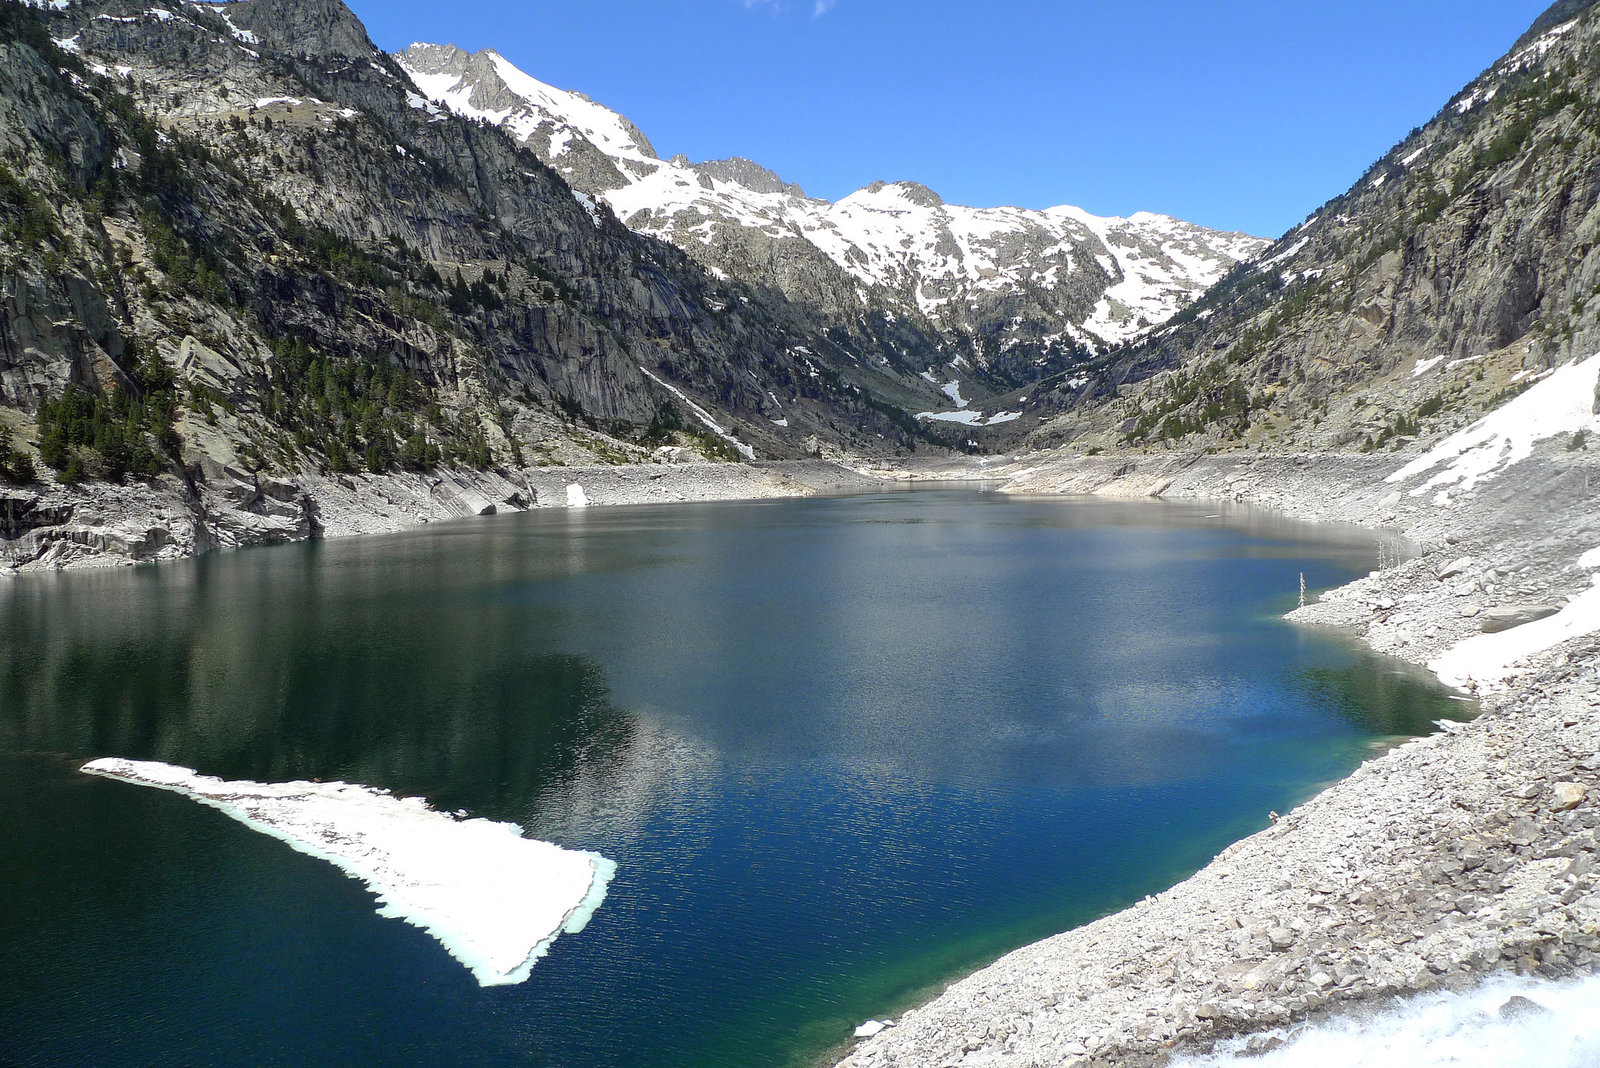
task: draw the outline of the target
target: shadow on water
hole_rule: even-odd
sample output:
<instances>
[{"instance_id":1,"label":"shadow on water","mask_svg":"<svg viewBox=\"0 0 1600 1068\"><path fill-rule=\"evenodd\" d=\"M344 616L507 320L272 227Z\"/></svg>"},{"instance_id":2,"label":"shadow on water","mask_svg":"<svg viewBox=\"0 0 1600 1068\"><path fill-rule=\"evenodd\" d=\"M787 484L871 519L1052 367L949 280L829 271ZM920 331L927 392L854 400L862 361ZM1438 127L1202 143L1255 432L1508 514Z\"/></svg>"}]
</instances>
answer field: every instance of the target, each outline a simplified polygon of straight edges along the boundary
<instances>
[{"instance_id":1,"label":"shadow on water","mask_svg":"<svg viewBox=\"0 0 1600 1068\"><path fill-rule=\"evenodd\" d=\"M400 793L426 796L439 808L471 807L478 814L521 819L538 796L570 783L578 769L604 778L608 760L629 748L637 723L612 703L603 668L585 655L523 652L509 629L408 626L381 603L366 611L300 602L297 612L338 615L309 635L292 613L260 604L241 622L234 599L213 600L205 580L168 589L90 633L36 619L26 658L0 657L0 749L50 752L78 759L110 754L182 764L225 778L271 781L308 777L380 784Z\"/></svg>"},{"instance_id":2,"label":"shadow on water","mask_svg":"<svg viewBox=\"0 0 1600 1068\"><path fill-rule=\"evenodd\" d=\"M1477 715L1477 705L1446 692L1432 675L1414 665L1358 649L1349 664L1325 667L1307 666L1297 674L1306 690L1319 705L1381 741L1416 737L1434 732L1438 720L1465 721Z\"/></svg>"}]
</instances>

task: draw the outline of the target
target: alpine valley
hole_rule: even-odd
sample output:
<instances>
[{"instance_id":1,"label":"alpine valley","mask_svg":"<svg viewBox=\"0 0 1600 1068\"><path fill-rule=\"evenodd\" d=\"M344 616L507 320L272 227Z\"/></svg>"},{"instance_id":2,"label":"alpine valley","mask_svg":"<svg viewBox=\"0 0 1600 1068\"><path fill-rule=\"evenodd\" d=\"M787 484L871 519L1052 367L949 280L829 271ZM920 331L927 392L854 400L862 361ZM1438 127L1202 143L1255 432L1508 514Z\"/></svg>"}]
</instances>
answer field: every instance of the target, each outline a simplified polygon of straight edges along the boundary
<instances>
[{"instance_id":1,"label":"alpine valley","mask_svg":"<svg viewBox=\"0 0 1600 1068\"><path fill-rule=\"evenodd\" d=\"M1145 212L1128 219L1100 219L1070 205L1041 211L1012 208L977 209L945 204L937 193L914 182L874 182L835 204L813 198L758 164L740 158L694 163L681 155L661 161L642 132L625 118L583 97L538 83L493 50L470 54L451 46L416 44L395 58L427 96L454 113L502 126L583 193L606 202L631 229L665 238L688 252L719 277L736 277L776 291L790 302L812 308L824 322L882 316L910 321L933 340L941 357L926 369L954 375L975 368L991 382L1025 383L1040 377L1042 368L1061 370L1172 317L1231 268L1267 244L1247 235L1222 233Z\"/></svg>"},{"instance_id":2,"label":"alpine valley","mask_svg":"<svg viewBox=\"0 0 1600 1068\"><path fill-rule=\"evenodd\" d=\"M570 690L572 719L521 726L567 798L585 798L599 825L647 806L587 785L611 767L563 733L599 723L649 781L709 782L713 760L650 722L652 685L700 695L689 670L657 674L625 623L674 596L631 592L650 568L682 569L662 589L709 607L659 625L648 641L698 651L740 646L732 694L760 694L761 637L796 622L758 592L785 590L786 606L826 601L828 565L863 550L844 633L884 640L920 615L976 619L1004 632L986 669L1024 652L1054 667L1081 652L989 598L1029 603L1044 618L1106 612L1169 621L1181 602L1213 626L1226 593L1175 592L1164 574L1134 608L1094 609L1122 575L1054 602L1042 578L1063 561L1033 531L1050 529L1062 497L1187 500L1115 506L1115 536L1073 544L1141 543L1123 509L1175 509L1185 535L1162 561L1239 566L1236 635L1291 608L1294 623L1338 629L1452 687L1463 720L1430 710L1415 728L1373 731L1363 752L1269 812L1246 813L1226 825L1230 845L1212 861L1164 859L1166 889L1078 911L1013 951L928 950L939 977L849 989L875 1008L852 1042L847 1030L805 1040L849 1067L1356 1063L1360 1035L1402 1035L1383 1049L1415 1068L1446 1063L1452 1042L1513 1051L1501 1063L1595 1064L1600 1019L1600 1L1558 0L1490 65L1301 224L1272 241L1144 212L1113 219L1065 206L1043 209L955 206L904 174L866 184L836 202L813 197L758 162L664 157L620 112L515 67L516 41L473 53L445 43L379 49L341 0L0 0L0 579L18 607L12 633L36 636L67 689L91 646L17 622L67 580L23 573L151 561L203 592L210 549L399 531L436 520L592 505L809 497L949 479L1046 500L1006 528L985 526L995 493L931 494L911 520L885 494L857 520L811 501L722 513L703 530L650 511L646 551L623 510L556 512L343 544L352 555L314 559L320 545L225 557L263 561L244 604L266 604L279 581L317 605L323 571L347 560L331 589L346 591L387 679L449 659L477 694ZM417 609L395 560L475 560L494 574L529 575L527 603L477 587L471 574L428 563L441 603L461 605L461 625L412 660L387 645L385 603ZM1419 683L1396 666L1339 685L1317 663L1320 633L1258 660L1298 666L1290 685L1370 709L1409 701ZM920 705L905 721L942 771L954 752L1040 753L1050 732L1034 723L932 729L943 721ZM1288 564L1281 517L1340 525L1361 565L1330 571L1320 594L1299 566L1267 590L1253 565ZM475 630L475 616L543 621L565 613L624 672L625 711L585 655L519 645L512 627ZM205 779L206 769L148 772L207 789L276 791L242 715L225 730L189 688L192 735L238 738L233 782ZM446 740L422 702L400 719L419 766L486 767L510 751L502 736ZM795 627L784 651L823 665L815 693L876 676L821 630ZM1001 542L1029 562L961 603L942 598L928 574L988 561ZM906 755L847 730L848 746L781 731L798 780L842 745L885 766ZM1131 637L1114 651L1106 693L1160 655ZM56 693L0 655L0 686L45 708ZM812 518L874 527L833 556ZM904 815L879 779L846 780L886 820ZM894 786L906 799L961 794L961 776ZM728 604L773 611L717 634L707 621ZM165 601L111 615L141 635L158 626ZM794 838L825 828L836 790L795 821ZM370 712L378 753L403 747L384 710ZM750 558L749 545L796 553L793 574ZM87 705L106 722L138 719L133 700ZM1161 690L1127 722L1140 726L1180 700ZM911 589L927 599L891 619L883 598ZM758 733L740 713L723 725L743 745ZM288 623L272 662L298 667ZM745 767L726 774L754 793L771 784ZM937 655L904 667L904 679L944 669ZM252 679L244 649L217 676ZM346 791L298 783L298 798Z\"/></svg>"},{"instance_id":3,"label":"alpine valley","mask_svg":"<svg viewBox=\"0 0 1600 1068\"><path fill-rule=\"evenodd\" d=\"M88 490L7 499L8 564L50 566L107 555L139 558L531 505L539 487L524 474L558 465L774 459L969 448L970 404L1061 371L1167 318L1265 242L1149 215L1109 221L1067 207L1044 212L950 207L915 183L874 184L836 205L814 200L748 161L660 161L644 135L616 113L523 75L498 55L419 45L394 58L375 49L357 19L337 0L257 0L158 9L130 2L6 5L1 135L8 220L0 372L8 446L55 485L119 485L125 493Z\"/></svg>"}]
</instances>

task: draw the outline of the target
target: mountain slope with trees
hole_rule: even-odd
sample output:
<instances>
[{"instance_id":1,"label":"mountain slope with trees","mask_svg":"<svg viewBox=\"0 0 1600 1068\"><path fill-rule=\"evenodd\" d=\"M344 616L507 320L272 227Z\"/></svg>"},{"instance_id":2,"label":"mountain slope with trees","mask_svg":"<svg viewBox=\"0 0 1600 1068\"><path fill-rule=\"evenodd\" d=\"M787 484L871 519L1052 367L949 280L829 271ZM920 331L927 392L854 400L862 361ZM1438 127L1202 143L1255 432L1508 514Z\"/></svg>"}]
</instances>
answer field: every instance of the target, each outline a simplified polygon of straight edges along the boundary
<instances>
[{"instance_id":1,"label":"mountain slope with trees","mask_svg":"<svg viewBox=\"0 0 1600 1068\"><path fill-rule=\"evenodd\" d=\"M0 7L0 404L12 453L67 480L175 477L194 485L218 470L286 478L300 471L382 471L645 459L660 447L709 457L798 456L824 442L855 451L909 449L938 439L901 409L937 403L938 390L901 366L894 330L839 332L752 288L714 278L671 245L629 232L500 130L443 113L426 103L338 0L260 0L167 8L90 0L56 8Z\"/></svg>"}]
</instances>

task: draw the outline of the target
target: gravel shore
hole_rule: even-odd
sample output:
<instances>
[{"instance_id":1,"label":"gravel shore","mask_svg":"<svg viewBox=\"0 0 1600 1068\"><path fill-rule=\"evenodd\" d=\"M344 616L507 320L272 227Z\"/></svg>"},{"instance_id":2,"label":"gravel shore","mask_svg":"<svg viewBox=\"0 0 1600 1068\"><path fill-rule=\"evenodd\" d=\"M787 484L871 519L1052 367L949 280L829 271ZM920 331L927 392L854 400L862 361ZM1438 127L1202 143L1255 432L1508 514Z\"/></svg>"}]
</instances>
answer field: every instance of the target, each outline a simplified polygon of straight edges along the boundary
<instances>
[{"instance_id":1,"label":"gravel shore","mask_svg":"<svg viewBox=\"0 0 1600 1068\"><path fill-rule=\"evenodd\" d=\"M1504 673L1467 681L1480 701L1480 717L1390 750L1263 830L1229 848L1192 878L1110 917L1015 951L957 983L849 1053L844 1066L1153 1065L1231 1036L1260 1032L1391 995L1470 985L1497 969L1555 977L1600 970L1600 636L1592 634L1563 642ZM1402 461L1392 456L1174 456L1027 460L982 471L1007 478L1007 492L1179 497L1248 502L1308 520L1360 523L1380 529L1387 566L1290 614L1299 623L1348 627L1380 651L1426 665L1474 635L1553 612L1590 587L1592 569L1577 561L1600 541L1600 464L1548 443L1533 456L1443 504L1396 474Z\"/></svg>"}]
</instances>

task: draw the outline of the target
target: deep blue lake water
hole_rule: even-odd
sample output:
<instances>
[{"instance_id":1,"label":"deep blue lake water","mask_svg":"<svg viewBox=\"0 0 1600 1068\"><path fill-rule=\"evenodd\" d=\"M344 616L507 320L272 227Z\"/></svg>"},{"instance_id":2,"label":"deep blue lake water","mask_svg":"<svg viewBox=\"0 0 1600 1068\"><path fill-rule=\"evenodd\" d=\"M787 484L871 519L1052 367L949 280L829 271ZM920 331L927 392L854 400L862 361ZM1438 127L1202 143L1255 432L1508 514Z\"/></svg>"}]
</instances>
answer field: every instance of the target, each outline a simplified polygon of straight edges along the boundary
<instances>
[{"instance_id":1,"label":"deep blue lake water","mask_svg":"<svg viewBox=\"0 0 1600 1068\"><path fill-rule=\"evenodd\" d=\"M0 1064L436 1064L590 1066L772 1066L815 1063L865 1018L897 1012L994 956L1162 889L1360 761L1375 743L1465 711L1435 685L1334 637L1282 623L1299 590L1344 583L1373 566L1371 541L1220 506L1009 498L964 487L830 499L543 512L442 525L402 535L236 552L154 567L17 579L0 595ZM560 938L524 985L483 989L424 932L374 913L372 894L333 868L182 797L77 774L83 759L111 755L163 760L234 779L340 778L427 796L438 806L521 823L530 835L613 857L620 869L588 930Z\"/></svg>"}]
</instances>

